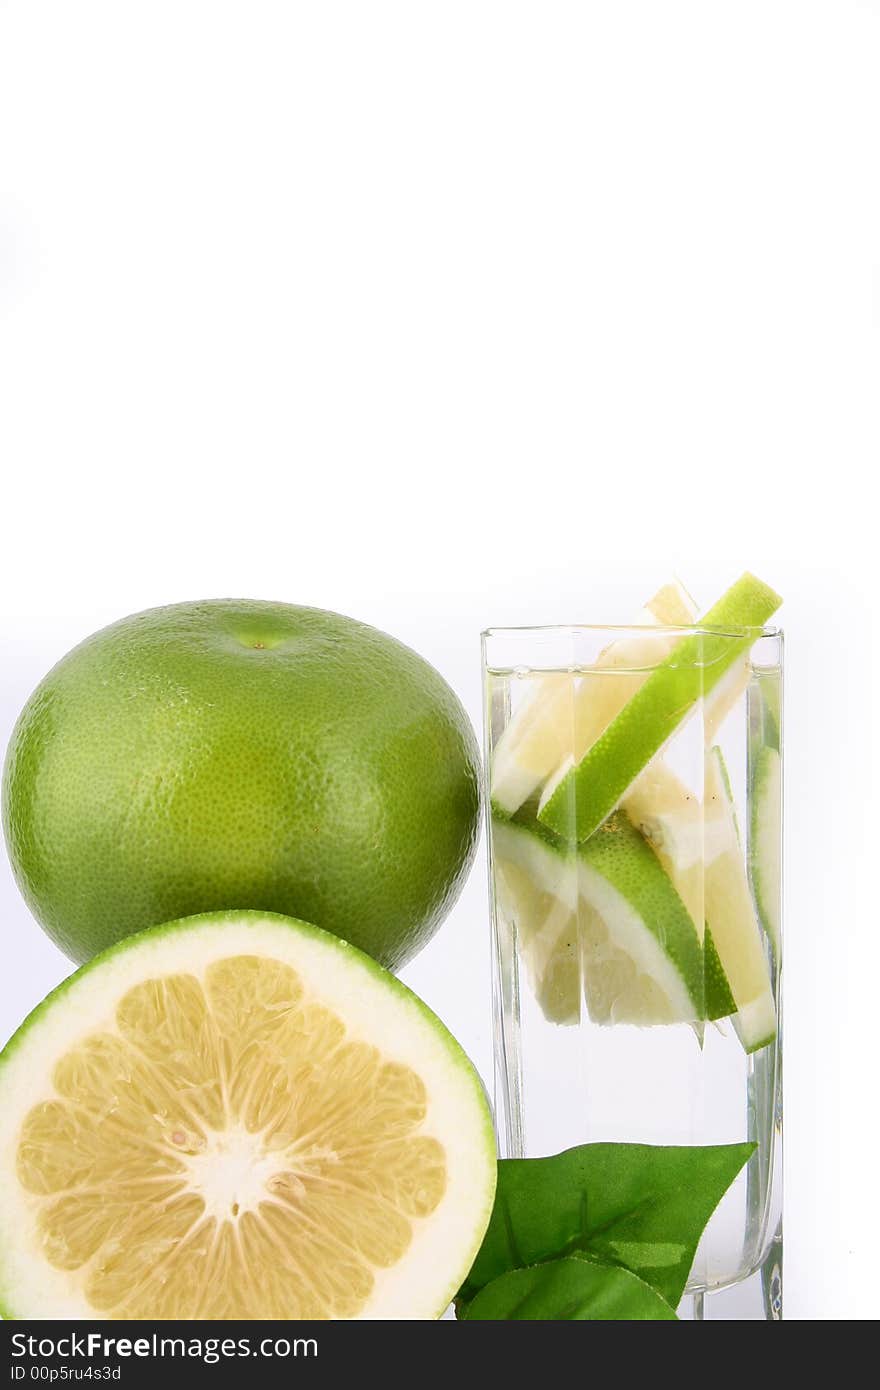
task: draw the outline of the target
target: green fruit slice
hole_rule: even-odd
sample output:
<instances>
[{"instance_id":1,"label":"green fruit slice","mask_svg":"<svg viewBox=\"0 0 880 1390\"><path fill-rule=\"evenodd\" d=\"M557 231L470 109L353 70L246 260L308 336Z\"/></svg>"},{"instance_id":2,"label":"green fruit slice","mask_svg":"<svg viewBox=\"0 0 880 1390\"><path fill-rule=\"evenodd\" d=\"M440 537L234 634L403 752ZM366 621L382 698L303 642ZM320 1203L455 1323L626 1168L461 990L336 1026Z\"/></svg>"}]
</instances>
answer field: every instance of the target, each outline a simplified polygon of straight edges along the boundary
<instances>
[{"instance_id":1,"label":"green fruit slice","mask_svg":"<svg viewBox=\"0 0 880 1390\"><path fill-rule=\"evenodd\" d=\"M708 1020L715 1021L735 1015L737 1008L710 929L706 928L704 938L705 1015Z\"/></svg>"},{"instance_id":2,"label":"green fruit slice","mask_svg":"<svg viewBox=\"0 0 880 1390\"><path fill-rule=\"evenodd\" d=\"M757 630L774 614L782 599L756 577L746 573L701 620L702 631L683 638L661 665L657 666L603 733L599 736L578 763L545 788L539 809L539 820L564 838L585 841L615 808L633 782L693 710L698 700L709 693L753 644Z\"/></svg>"},{"instance_id":3,"label":"green fruit slice","mask_svg":"<svg viewBox=\"0 0 880 1390\"><path fill-rule=\"evenodd\" d=\"M579 1018L581 981L590 1018L599 1024L628 1023L644 1026L698 1020L703 1012L703 952L693 920L650 847L623 813L618 813L575 854L546 834L533 818L527 823L493 817L493 858L501 908L516 924L519 950L538 1001L549 1020L563 1024Z\"/></svg>"},{"instance_id":4,"label":"green fruit slice","mask_svg":"<svg viewBox=\"0 0 880 1390\"><path fill-rule=\"evenodd\" d=\"M745 1050L750 1053L768 1044L775 1038L777 1026L775 1005L762 937L748 883L729 783L720 750L716 746L707 756L706 803L721 808L726 829L727 847L705 868L705 905L707 930L711 932L715 948L736 1007L734 1025Z\"/></svg>"},{"instance_id":5,"label":"green fruit slice","mask_svg":"<svg viewBox=\"0 0 880 1390\"><path fill-rule=\"evenodd\" d=\"M755 682L750 693L750 736L754 748L767 747L781 751L781 710L782 684L780 670L757 669Z\"/></svg>"},{"instance_id":6,"label":"green fruit slice","mask_svg":"<svg viewBox=\"0 0 880 1390\"><path fill-rule=\"evenodd\" d=\"M749 847L752 881L759 913L778 962L781 943L781 912L782 892L781 869L782 807L782 766L780 754L776 748L765 747L758 752L754 767L751 806L750 840Z\"/></svg>"},{"instance_id":7,"label":"green fruit slice","mask_svg":"<svg viewBox=\"0 0 880 1390\"><path fill-rule=\"evenodd\" d=\"M468 1271L490 1217L497 1168L491 1119L479 1080L460 1048L435 1016L407 989L359 951L307 924L270 914L235 912L187 919L131 937L72 976L30 1016L0 1056L0 1150L5 1165L0 1200L0 1299L5 1317L28 1319L426 1319L440 1316Z\"/></svg>"},{"instance_id":8,"label":"green fruit slice","mask_svg":"<svg viewBox=\"0 0 880 1390\"><path fill-rule=\"evenodd\" d=\"M751 675L751 666L747 656L736 661L704 697L703 720L704 741L707 747L713 744L723 723L746 691Z\"/></svg>"},{"instance_id":9,"label":"green fruit slice","mask_svg":"<svg viewBox=\"0 0 880 1390\"><path fill-rule=\"evenodd\" d=\"M593 669L608 674L605 680L577 676L572 672L552 672L530 678L530 696L513 715L492 753L491 784L493 802L507 814L512 814L542 787L547 779L568 756L581 757L646 679L650 670L675 646L675 634L644 634L617 639L602 652ZM692 601L677 581L664 586L647 602L643 616L646 625L675 626L691 623L695 609Z\"/></svg>"}]
</instances>

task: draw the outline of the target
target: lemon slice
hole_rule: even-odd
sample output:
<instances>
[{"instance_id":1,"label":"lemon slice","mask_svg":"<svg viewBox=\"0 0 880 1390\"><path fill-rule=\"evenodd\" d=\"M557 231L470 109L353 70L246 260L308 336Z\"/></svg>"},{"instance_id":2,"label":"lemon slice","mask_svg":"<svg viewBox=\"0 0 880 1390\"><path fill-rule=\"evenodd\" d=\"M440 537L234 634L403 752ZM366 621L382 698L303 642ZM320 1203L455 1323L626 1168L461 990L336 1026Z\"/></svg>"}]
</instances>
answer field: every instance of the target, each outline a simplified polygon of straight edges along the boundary
<instances>
[{"instance_id":1,"label":"lemon slice","mask_svg":"<svg viewBox=\"0 0 880 1390\"><path fill-rule=\"evenodd\" d=\"M492 1210L496 1164L490 1115L478 1078L456 1043L429 1010L388 973L350 946L306 924L259 913L231 913L184 920L128 939L75 974L30 1016L0 1057L0 1148L6 1163L0 1208L0 1299L5 1317L48 1319L426 1319L440 1316L468 1271Z\"/></svg>"},{"instance_id":2,"label":"lemon slice","mask_svg":"<svg viewBox=\"0 0 880 1390\"><path fill-rule=\"evenodd\" d=\"M645 681L651 667L661 662L676 642L675 633L644 634L618 639L609 644L597 659L590 675L579 676L573 672L552 672L531 678L529 695L509 721L492 754L491 783L492 799L506 814L513 815L567 759L579 759ZM646 626L682 626L692 622L694 603L677 580L664 585L647 603L641 618Z\"/></svg>"}]
</instances>

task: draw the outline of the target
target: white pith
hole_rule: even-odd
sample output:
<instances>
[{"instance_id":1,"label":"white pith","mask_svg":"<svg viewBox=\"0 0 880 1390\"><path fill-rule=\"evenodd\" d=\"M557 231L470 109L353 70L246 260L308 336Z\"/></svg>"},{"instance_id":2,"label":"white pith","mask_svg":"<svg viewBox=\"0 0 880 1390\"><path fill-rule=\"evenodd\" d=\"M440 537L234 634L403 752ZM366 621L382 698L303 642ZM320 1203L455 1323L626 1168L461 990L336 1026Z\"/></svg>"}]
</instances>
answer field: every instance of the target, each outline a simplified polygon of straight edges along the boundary
<instances>
[{"instance_id":1,"label":"white pith","mask_svg":"<svg viewBox=\"0 0 880 1390\"><path fill-rule=\"evenodd\" d=\"M205 1205L205 1215L221 1221L258 1208L259 1204L272 1189L273 1180L281 1173L290 1170L290 1160L282 1153L265 1149L263 1135L239 1129L208 1133L206 1145L197 1152L183 1155L187 1173L187 1190L200 1197ZM171 1134L171 1142L175 1142L177 1135Z\"/></svg>"},{"instance_id":2,"label":"white pith","mask_svg":"<svg viewBox=\"0 0 880 1390\"><path fill-rule=\"evenodd\" d=\"M123 994L144 979L184 972L202 980L209 964L233 955L264 955L294 967L310 996L338 1013L347 1026L347 1037L371 1043L387 1056L416 1070L427 1088L427 1114L419 1132L437 1138L446 1152L447 1190L429 1218L412 1221L413 1239L405 1255L390 1269L375 1271L375 1286L361 1319L432 1319L440 1316L467 1273L491 1212L495 1178L494 1138L487 1106L474 1072L446 1035L414 998L378 974L356 953L317 933L301 931L272 919L228 914L222 923L202 920L166 933L148 934L81 975L29 1025L0 1067L0 1161L5 1178L0 1203L0 1300L12 1316L42 1319L87 1319L96 1315L79 1288L77 1273L56 1269L45 1261L36 1238L35 1216L38 1203L16 1179L16 1149L22 1121L36 1102L54 1096L53 1073L56 1061L89 1034L116 1031L115 1008ZM254 1202L256 1183L271 1183L275 1161L256 1144L234 1133L214 1139L213 1165L207 1153L192 1156L190 1172L209 1203Z\"/></svg>"}]
</instances>

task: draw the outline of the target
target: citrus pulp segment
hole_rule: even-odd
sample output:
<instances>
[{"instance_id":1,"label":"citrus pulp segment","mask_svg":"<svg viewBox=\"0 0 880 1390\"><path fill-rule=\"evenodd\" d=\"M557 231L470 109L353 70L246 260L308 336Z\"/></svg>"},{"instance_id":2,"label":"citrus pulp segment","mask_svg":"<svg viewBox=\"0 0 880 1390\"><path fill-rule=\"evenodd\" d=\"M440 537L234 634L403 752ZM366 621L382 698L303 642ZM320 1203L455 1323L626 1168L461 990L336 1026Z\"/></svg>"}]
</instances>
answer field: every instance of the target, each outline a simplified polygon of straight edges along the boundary
<instances>
[{"instance_id":1,"label":"citrus pulp segment","mask_svg":"<svg viewBox=\"0 0 880 1390\"><path fill-rule=\"evenodd\" d=\"M705 1014L706 1019L716 1021L736 1014L736 1003L730 990L729 984L718 954L710 929L706 928L704 935L704 968Z\"/></svg>"},{"instance_id":2,"label":"citrus pulp segment","mask_svg":"<svg viewBox=\"0 0 880 1390\"><path fill-rule=\"evenodd\" d=\"M6 1166L0 1208L0 1294L5 1316L14 1318L251 1319L438 1318L467 1273L490 1215L495 1183L494 1135L480 1082L458 1045L423 1003L356 949L306 924L266 914L241 912L188 919L131 937L72 976L29 1017L0 1058L0 1153Z\"/></svg>"},{"instance_id":3,"label":"citrus pulp segment","mask_svg":"<svg viewBox=\"0 0 880 1390\"><path fill-rule=\"evenodd\" d=\"M661 664L655 667L617 715L576 764L556 784L545 789L538 814L541 822L564 838L586 841L620 802L633 782L693 710L697 701L713 689L731 667L749 651L758 630L777 609L782 599L764 583L748 574L742 577L701 620L702 630L684 637Z\"/></svg>"},{"instance_id":4,"label":"citrus pulp segment","mask_svg":"<svg viewBox=\"0 0 880 1390\"><path fill-rule=\"evenodd\" d=\"M706 801L720 807L724 818L726 847L705 869L705 905L707 929L711 935L735 1005L734 1025L746 1052L755 1051L775 1039L777 1028L776 1010L762 937L748 883L729 783L720 750L716 746L707 755L706 782Z\"/></svg>"},{"instance_id":5,"label":"citrus pulp segment","mask_svg":"<svg viewBox=\"0 0 880 1390\"><path fill-rule=\"evenodd\" d=\"M635 782L622 803L626 813L652 846L679 872L684 872L713 858L721 849L723 842L723 820L717 808L705 806L703 798L692 792L661 758L655 758Z\"/></svg>"}]
</instances>

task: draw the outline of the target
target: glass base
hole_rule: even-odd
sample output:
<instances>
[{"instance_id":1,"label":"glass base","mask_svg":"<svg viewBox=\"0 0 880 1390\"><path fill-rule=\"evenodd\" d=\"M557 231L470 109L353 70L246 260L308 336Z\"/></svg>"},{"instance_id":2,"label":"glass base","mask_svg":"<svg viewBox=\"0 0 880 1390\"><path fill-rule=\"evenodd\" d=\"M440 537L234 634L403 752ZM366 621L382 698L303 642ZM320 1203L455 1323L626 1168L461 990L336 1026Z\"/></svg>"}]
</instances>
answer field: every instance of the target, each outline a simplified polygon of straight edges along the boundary
<instances>
[{"instance_id":1,"label":"glass base","mask_svg":"<svg viewBox=\"0 0 880 1390\"><path fill-rule=\"evenodd\" d=\"M736 1283L711 1292L686 1294L677 1310L680 1320L782 1320L782 1230L780 1226L762 1265L750 1275Z\"/></svg>"}]
</instances>

